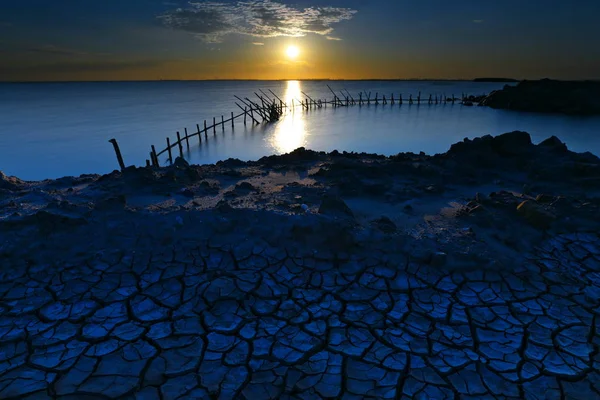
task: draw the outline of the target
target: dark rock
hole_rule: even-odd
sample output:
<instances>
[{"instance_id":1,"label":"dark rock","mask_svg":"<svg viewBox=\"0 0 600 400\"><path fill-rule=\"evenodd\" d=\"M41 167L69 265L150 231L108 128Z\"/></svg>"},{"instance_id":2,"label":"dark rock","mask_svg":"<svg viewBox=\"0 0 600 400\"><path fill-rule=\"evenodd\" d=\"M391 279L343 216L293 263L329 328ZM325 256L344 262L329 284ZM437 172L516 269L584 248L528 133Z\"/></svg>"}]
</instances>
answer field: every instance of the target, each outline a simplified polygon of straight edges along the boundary
<instances>
[{"instance_id":1,"label":"dark rock","mask_svg":"<svg viewBox=\"0 0 600 400\"><path fill-rule=\"evenodd\" d=\"M217 203L216 208L219 212L224 213L228 213L234 210L229 203L225 200L222 200Z\"/></svg>"},{"instance_id":2,"label":"dark rock","mask_svg":"<svg viewBox=\"0 0 600 400\"><path fill-rule=\"evenodd\" d=\"M181 157L176 157L176 158L173 164L176 168L182 169L186 169L189 168L190 164L184 159Z\"/></svg>"},{"instance_id":3,"label":"dark rock","mask_svg":"<svg viewBox=\"0 0 600 400\"><path fill-rule=\"evenodd\" d=\"M12 191L20 189L20 187L23 183L23 181L19 179L19 178L6 176L1 170L0 172L0 189L3 189Z\"/></svg>"},{"instance_id":4,"label":"dark rock","mask_svg":"<svg viewBox=\"0 0 600 400\"><path fill-rule=\"evenodd\" d=\"M520 155L532 149L532 143L530 135L528 133L520 131L514 131L494 137L491 143L493 149L498 153L502 155Z\"/></svg>"},{"instance_id":5,"label":"dark rock","mask_svg":"<svg viewBox=\"0 0 600 400\"><path fill-rule=\"evenodd\" d=\"M123 209L126 205L126 199L125 195L121 195L115 196L100 200L95 204L94 208L97 210L106 210Z\"/></svg>"},{"instance_id":6,"label":"dark rock","mask_svg":"<svg viewBox=\"0 0 600 400\"><path fill-rule=\"evenodd\" d=\"M551 136L551 137L541 142L539 145L540 146L554 152L563 153L567 152L568 150L567 146L555 136Z\"/></svg>"},{"instance_id":7,"label":"dark rock","mask_svg":"<svg viewBox=\"0 0 600 400\"><path fill-rule=\"evenodd\" d=\"M551 213L540 205L530 200L526 200L521 203L517 206L517 212L522 216L533 226L540 229L545 229L549 228L551 224L555 219L556 217Z\"/></svg>"},{"instance_id":8,"label":"dark rock","mask_svg":"<svg viewBox=\"0 0 600 400\"><path fill-rule=\"evenodd\" d=\"M84 218L80 217L76 218L58 214L52 213L43 210L38 212L32 216L41 232L47 233L63 229L67 229L87 224L87 222Z\"/></svg>"},{"instance_id":9,"label":"dark rock","mask_svg":"<svg viewBox=\"0 0 600 400\"><path fill-rule=\"evenodd\" d=\"M245 181L244 182L238 183L236 186L236 191L248 192L257 190L257 188L250 183Z\"/></svg>"},{"instance_id":10,"label":"dark rock","mask_svg":"<svg viewBox=\"0 0 600 400\"><path fill-rule=\"evenodd\" d=\"M536 196L535 200L539 203L552 203L555 198L552 196L544 194L540 194Z\"/></svg>"},{"instance_id":11,"label":"dark rock","mask_svg":"<svg viewBox=\"0 0 600 400\"><path fill-rule=\"evenodd\" d=\"M328 193L323 196L321 202L318 212L320 214L335 216L348 217L355 217L352 211L342 199L337 195L332 193Z\"/></svg>"},{"instance_id":12,"label":"dark rock","mask_svg":"<svg viewBox=\"0 0 600 400\"><path fill-rule=\"evenodd\" d=\"M371 220L371 225L385 233L392 234L390 233L394 233L397 231L397 227L395 223L385 216L381 216L381 217L372 221Z\"/></svg>"}]
</instances>

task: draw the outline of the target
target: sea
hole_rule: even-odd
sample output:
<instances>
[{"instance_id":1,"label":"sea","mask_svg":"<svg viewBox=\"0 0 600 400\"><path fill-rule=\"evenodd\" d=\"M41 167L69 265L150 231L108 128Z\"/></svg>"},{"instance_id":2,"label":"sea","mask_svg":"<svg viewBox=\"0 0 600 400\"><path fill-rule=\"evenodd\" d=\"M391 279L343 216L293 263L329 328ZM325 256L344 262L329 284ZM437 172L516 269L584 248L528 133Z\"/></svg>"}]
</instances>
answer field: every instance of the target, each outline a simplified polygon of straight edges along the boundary
<instances>
[{"instance_id":1,"label":"sea","mask_svg":"<svg viewBox=\"0 0 600 400\"><path fill-rule=\"evenodd\" d=\"M455 142L488 134L495 135L516 130L527 131L536 143L555 134L573 151L600 154L600 118L530 113L466 106L456 103L428 104L429 95L443 97L486 94L503 87L506 83L459 81L160 81L156 82L26 83L0 83L0 171L29 181L94 173L105 174L119 167L110 139L116 139L126 165L144 166L153 144L158 152L166 147L166 137L175 142L177 131L183 136L186 129L190 134L207 124L241 114L242 100L260 102L258 96L278 97L290 105L294 104L278 122L253 124L249 117L245 126L242 118L236 119L233 127L228 123L212 132L200 142L197 137L190 139L190 146L183 145L184 156L190 163L207 164L230 158L254 160L267 155L287 153L299 147L322 151L353 151L391 155L403 152L423 152L433 154L445 152ZM339 96L380 98L386 96L387 104L341 107L303 108L298 104L307 98L332 100L332 90ZM415 99L421 93L421 105L408 105L408 97ZM159 157L161 165L168 165L166 153ZM173 156L180 152L175 146ZM402 95L403 103L397 101Z\"/></svg>"}]
</instances>

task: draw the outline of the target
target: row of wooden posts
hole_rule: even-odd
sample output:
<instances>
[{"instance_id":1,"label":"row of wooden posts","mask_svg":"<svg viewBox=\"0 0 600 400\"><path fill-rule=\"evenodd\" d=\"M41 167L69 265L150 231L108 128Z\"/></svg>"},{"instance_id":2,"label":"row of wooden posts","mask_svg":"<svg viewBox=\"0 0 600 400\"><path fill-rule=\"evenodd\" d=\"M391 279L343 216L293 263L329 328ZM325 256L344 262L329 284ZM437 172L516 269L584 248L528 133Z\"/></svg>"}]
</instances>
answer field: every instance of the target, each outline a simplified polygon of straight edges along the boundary
<instances>
[{"instance_id":1,"label":"row of wooden posts","mask_svg":"<svg viewBox=\"0 0 600 400\"><path fill-rule=\"evenodd\" d=\"M214 117L210 126L205 119L202 127L196 123L196 132L189 132L185 127L183 136L178 130L176 134L177 140L173 143L168 136L166 140L166 148L157 152L155 146L151 145L150 158L146 160L146 166L160 167L159 157L167 152L169 162L173 163L173 148L177 147L179 156L183 158L183 143L190 149L190 139L197 137L200 145L203 140L208 141L208 135L211 130L215 137L219 125L224 132L226 124L231 123L231 127L235 128L235 119L243 119L244 126L248 123L257 124L276 121L284 114L285 110L293 110L297 107L308 110L312 108L326 108L328 104L333 107L340 107L387 104L393 105L397 104L401 105L406 101L410 105L416 104L420 105L426 101L428 105L454 103L459 100L464 104L467 100L467 96L463 93L461 98L443 96L431 95L426 99L422 99L420 91L415 100L411 94L405 101L401 95L395 98L393 92L389 98L384 95L380 98L377 92L373 98L370 92L360 92L358 98L354 98L347 90L340 91L341 97L328 85L329 90L333 93L333 100L314 99L305 93L300 92L305 96L305 100L292 99L291 104L287 104L273 92L269 90L271 96L259 89L260 94L255 91L258 101L251 100L247 97L243 98L234 96L239 102L234 102L242 112L238 114L231 113L229 118L225 119L223 114L219 121ZM116 139L111 139L121 170L126 168Z\"/></svg>"}]
</instances>

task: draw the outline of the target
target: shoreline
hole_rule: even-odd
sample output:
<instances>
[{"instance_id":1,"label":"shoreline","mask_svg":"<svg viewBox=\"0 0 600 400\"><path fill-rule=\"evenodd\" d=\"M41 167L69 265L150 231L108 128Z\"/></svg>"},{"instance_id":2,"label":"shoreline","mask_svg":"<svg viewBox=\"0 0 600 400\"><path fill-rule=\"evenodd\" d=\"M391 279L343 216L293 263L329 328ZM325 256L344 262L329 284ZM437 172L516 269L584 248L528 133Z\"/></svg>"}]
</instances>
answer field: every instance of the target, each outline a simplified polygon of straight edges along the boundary
<instances>
[{"instance_id":1,"label":"shoreline","mask_svg":"<svg viewBox=\"0 0 600 400\"><path fill-rule=\"evenodd\" d=\"M487 136L454 144L446 153L435 155L404 153L389 157L367 154L299 150L246 163L235 159L197 167L178 158L172 166L157 169L129 167L123 172L30 182L0 175L0 346L7 361L0 365L0 397L4 399L102 395L109 398L178 398L271 398L288 395L307 398L413 396L444 399L460 396L561 397L598 395L600 288L600 159L590 153L572 153L554 136L534 146L527 132L513 132L495 137Z\"/></svg>"}]
</instances>

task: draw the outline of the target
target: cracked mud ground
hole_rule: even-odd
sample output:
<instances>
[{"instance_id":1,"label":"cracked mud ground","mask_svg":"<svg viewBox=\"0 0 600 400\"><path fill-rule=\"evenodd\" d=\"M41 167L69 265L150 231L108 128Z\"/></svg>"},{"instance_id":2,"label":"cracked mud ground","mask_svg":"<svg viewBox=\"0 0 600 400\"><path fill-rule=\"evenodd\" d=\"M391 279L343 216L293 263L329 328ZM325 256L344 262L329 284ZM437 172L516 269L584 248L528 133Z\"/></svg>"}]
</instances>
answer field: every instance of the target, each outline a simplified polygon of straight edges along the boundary
<instances>
[{"instance_id":1,"label":"cracked mud ground","mask_svg":"<svg viewBox=\"0 0 600 400\"><path fill-rule=\"evenodd\" d=\"M315 212L281 212L281 198L296 200L304 178L266 197L278 197L276 204L262 204L259 193L235 195L240 207L228 205L220 200L230 188L201 196L169 195L175 203L156 209L156 203L133 207L99 194L101 188L140 173L140 169L106 178L76 178L71 182L27 183L4 179L4 210L0 240L0 399L264 399L379 398L402 399L594 399L600 397L600 241L595 228L576 221L597 219L598 200L578 201L568 195L539 215L553 215L551 226L538 230L538 219L527 220L516 214L514 201L544 204L545 198L504 192L471 200L451 219L444 213L405 230L401 225L412 220L391 216L398 229L362 222L355 208L355 217L322 215ZM165 174L181 174L177 184L169 183L169 188L188 186L197 178L186 178L195 167L165 169ZM238 180L251 180L257 165L238 165ZM302 194L302 201L310 202L313 187L326 184L317 176ZM304 166L314 168L326 157L310 155ZM432 190L428 185L420 194L412 190L410 197L430 198ZM501 229L498 224L514 214L510 227ZM404 204L400 194L382 203ZM204 202L220 201L216 208L205 208ZM413 202L411 208L418 212L421 203ZM347 199L343 183L335 182ZM426 178L441 186L428 171ZM380 159L381 169L392 161ZM554 188L566 195L569 187ZM549 194L540 177L536 182ZM248 209L250 202L263 205Z\"/></svg>"}]
</instances>

